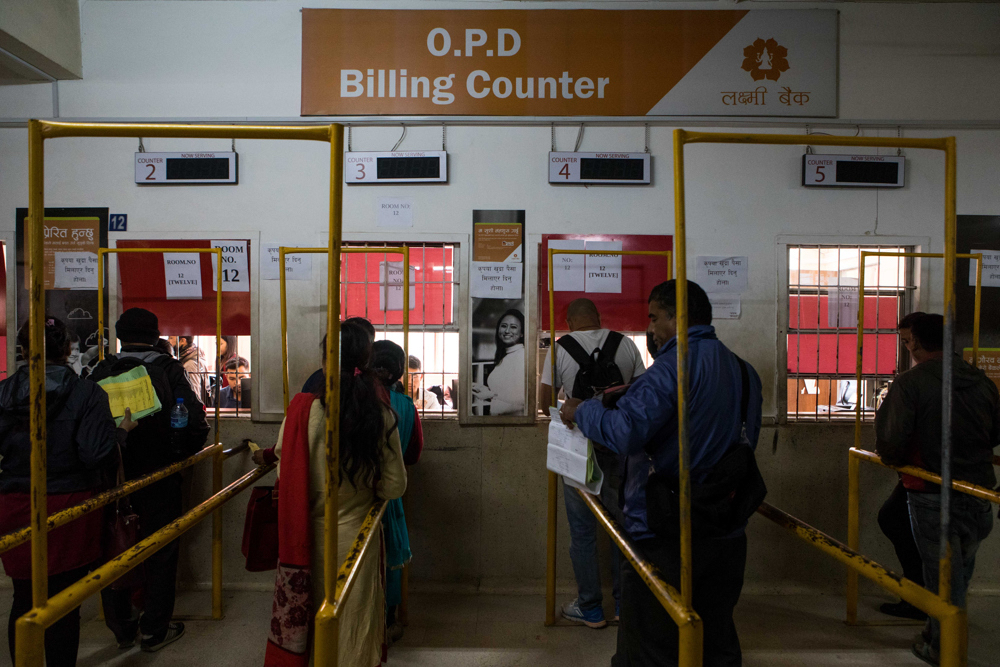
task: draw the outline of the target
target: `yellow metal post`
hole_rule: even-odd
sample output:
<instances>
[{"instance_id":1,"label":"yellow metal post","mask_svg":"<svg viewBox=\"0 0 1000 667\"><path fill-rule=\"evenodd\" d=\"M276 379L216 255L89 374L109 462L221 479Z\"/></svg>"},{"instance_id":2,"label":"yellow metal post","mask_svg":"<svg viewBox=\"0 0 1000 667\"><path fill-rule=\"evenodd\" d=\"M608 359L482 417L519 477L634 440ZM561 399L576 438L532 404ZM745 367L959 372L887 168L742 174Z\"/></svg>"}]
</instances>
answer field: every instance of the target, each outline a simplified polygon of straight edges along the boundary
<instances>
[{"instance_id":1,"label":"yellow metal post","mask_svg":"<svg viewBox=\"0 0 1000 667\"><path fill-rule=\"evenodd\" d=\"M286 282L285 267L286 247L279 247L279 274L280 296L280 317L282 362L283 374L282 372L284 408L285 413L287 413L290 397L288 361L287 323Z\"/></svg>"},{"instance_id":2,"label":"yellow metal post","mask_svg":"<svg viewBox=\"0 0 1000 667\"><path fill-rule=\"evenodd\" d=\"M978 368L979 337L980 331L981 298L982 278L982 270L983 266L982 253L975 253L970 256L977 261L977 272L974 303L973 342L973 365ZM956 255L960 257L963 255Z\"/></svg>"},{"instance_id":3,"label":"yellow metal post","mask_svg":"<svg viewBox=\"0 0 1000 667\"><path fill-rule=\"evenodd\" d=\"M859 473L860 466L857 458L849 455L849 464L848 479L849 483L848 496L848 547L855 551L860 552L860 526L859 522L860 498ZM858 584L859 584L857 571L853 569L848 569L847 576L846 603L846 623L850 625L857 625Z\"/></svg>"},{"instance_id":4,"label":"yellow metal post","mask_svg":"<svg viewBox=\"0 0 1000 667\"><path fill-rule=\"evenodd\" d=\"M324 599L315 617L315 664L336 666L338 662L339 638L339 626L335 607L338 542L339 459L340 375L339 343L340 335L340 268L342 233L342 205L343 171L342 157L343 129L341 125L334 124L329 127L330 151L330 219L329 224L326 371L326 450L323 555Z\"/></svg>"},{"instance_id":5,"label":"yellow metal post","mask_svg":"<svg viewBox=\"0 0 1000 667\"><path fill-rule=\"evenodd\" d=\"M681 603L690 609L693 597L691 560L692 546L690 502L691 494L689 468L688 399L688 320L686 265L686 230L683 150L686 140L686 131L677 128L674 132L675 226L674 245L676 272L677 381L679 496L680 530L680 587Z\"/></svg>"}]
</instances>

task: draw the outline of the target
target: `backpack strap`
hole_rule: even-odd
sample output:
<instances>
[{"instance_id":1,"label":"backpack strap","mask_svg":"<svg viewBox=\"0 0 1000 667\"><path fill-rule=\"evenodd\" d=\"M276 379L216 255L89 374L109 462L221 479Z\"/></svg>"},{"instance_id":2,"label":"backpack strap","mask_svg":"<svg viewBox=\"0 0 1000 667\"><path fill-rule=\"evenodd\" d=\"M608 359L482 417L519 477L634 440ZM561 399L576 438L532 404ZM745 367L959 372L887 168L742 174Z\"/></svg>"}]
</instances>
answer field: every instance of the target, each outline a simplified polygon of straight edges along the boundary
<instances>
[{"instance_id":1,"label":"backpack strap","mask_svg":"<svg viewBox=\"0 0 1000 667\"><path fill-rule=\"evenodd\" d=\"M580 344L575 338L568 334L557 339L557 344L561 346L577 363L581 369L594 363L594 359Z\"/></svg>"},{"instance_id":2,"label":"backpack strap","mask_svg":"<svg viewBox=\"0 0 1000 667\"><path fill-rule=\"evenodd\" d=\"M748 416L749 394L750 387L749 378L746 362L740 356L735 355L740 368L742 384L741 407L741 421L745 426Z\"/></svg>"},{"instance_id":3,"label":"backpack strap","mask_svg":"<svg viewBox=\"0 0 1000 667\"><path fill-rule=\"evenodd\" d=\"M616 331L609 331L608 335L600 351L598 359L598 363L603 362L609 362L614 363L617 352L620 344L624 338L622 334Z\"/></svg>"}]
</instances>

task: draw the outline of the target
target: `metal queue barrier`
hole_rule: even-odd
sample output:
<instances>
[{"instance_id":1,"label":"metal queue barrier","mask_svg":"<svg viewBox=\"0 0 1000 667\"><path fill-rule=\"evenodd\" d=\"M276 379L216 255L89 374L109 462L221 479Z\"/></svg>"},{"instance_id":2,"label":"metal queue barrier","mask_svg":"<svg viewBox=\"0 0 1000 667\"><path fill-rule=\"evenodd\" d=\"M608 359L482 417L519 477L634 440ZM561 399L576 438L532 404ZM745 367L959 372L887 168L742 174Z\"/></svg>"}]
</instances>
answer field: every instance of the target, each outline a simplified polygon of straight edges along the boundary
<instances>
[{"instance_id":1,"label":"metal queue barrier","mask_svg":"<svg viewBox=\"0 0 1000 667\"><path fill-rule=\"evenodd\" d=\"M681 667L700 667L702 660L702 630L701 621L690 605L680 602L681 597L677 590L665 582L657 569L642 558L633 544L609 516L599 501L585 492L578 490L599 522L677 625L679 634L679 663ZM552 626L556 621L555 607L558 474L548 471L546 573L546 614L545 625ZM653 256L666 257L668 280L672 277L672 251L608 251L568 250L548 248L548 293L550 324L550 344L553 383L556 376L555 300L553 258L557 254L591 255L598 254ZM552 398L553 406L557 405L557 393L553 384ZM680 474L687 480L688 472L686 465L681 468Z\"/></svg>"},{"instance_id":2,"label":"metal queue barrier","mask_svg":"<svg viewBox=\"0 0 1000 667\"><path fill-rule=\"evenodd\" d=\"M327 248L298 248L281 246L279 250L280 282L281 335L283 378L284 406L287 413L290 397L287 327L286 280L284 265L286 254L319 254L328 252ZM341 247L341 254L402 254L404 267L403 275L403 322L402 326L404 341L404 355L408 356L409 316L409 246L404 245L393 247ZM409 373L408 364L404 364L403 382L405 387ZM386 276L386 285L380 285L380 289L388 288L388 270ZM385 304L388 305L388 297Z\"/></svg>"},{"instance_id":3,"label":"metal queue barrier","mask_svg":"<svg viewBox=\"0 0 1000 667\"><path fill-rule=\"evenodd\" d=\"M955 305L954 289L956 269L956 143L954 137L936 138L900 138L697 132L676 129L674 133L675 232L674 240L677 272L678 382L679 458L681 471L688 467L688 316L686 282L686 235L684 161L684 145L696 143L734 144L852 146L941 150L945 155L944 258L944 348L951 349L954 335ZM967 663L967 619L965 610L950 603L950 576L943 577L940 596L915 585L805 523L765 503L758 512L844 564L941 621L941 648L940 663L942 667L964 667ZM944 382L942 402L942 494L940 571L950 574L949 519L951 486L951 357L946 354L944 362ZM680 482L681 530L681 600L689 607L691 602L690 537L690 487L685 476Z\"/></svg>"},{"instance_id":4,"label":"metal queue barrier","mask_svg":"<svg viewBox=\"0 0 1000 667\"><path fill-rule=\"evenodd\" d=\"M45 630L85 600L116 580L205 518L275 468L262 465L222 489L174 521L51 598L48 594L48 530L59 514L47 517L47 484L45 370L43 251L44 190L44 141L66 137L277 139L316 141L330 143L330 315L339 311L339 249L342 226L343 127L339 125L280 127L271 126L78 123L32 120L28 122L29 154L29 211L25 235L27 281L29 297L29 344L27 349L30 390L31 477L30 482L31 522L28 530L31 543L33 608L16 621L16 663L17 667L43 667ZM326 536L324 563L327 599L332 599L337 535L338 453L339 383L328 381L326 408L327 481L325 514ZM327 358L327 378L338 376L339 319L328 315ZM184 467L200 457L221 457L218 443L180 464ZM317 622L317 651L331 643L326 627ZM73 519L67 513L82 514L94 499L63 512L66 522ZM116 490L102 499L105 504L127 492ZM325 600L316 621L328 606ZM156 481L146 477L143 485ZM179 252L190 252L198 249L185 248Z\"/></svg>"},{"instance_id":5,"label":"metal queue barrier","mask_svg":"<svg viewBox=\"0 0 1000 667\"><path fill-rule=\"evenodd\" d=\"M860 497L859 462L866 461L894 469L901 470L883 463L877 454L864 450L861 445L862 427L862 341L865 306L863 295L865 271L865 257L879 257L944 258L943 253L920 253L861 251L860 275L861 295L858 308L858 329L856 359L856 396L854 446L849 453L848 530L848 546L855 550L860 549ZM978 356L980 331L982 269L982 253L956 253L956 258L976 260L977 266L973 323L973 365L978 367ZM858 590L858 580L856 572L850 571L848 575L845 594L846 604L846 622L850 625L870 625L857 621ZM974 491L982 487L954 480L951 488L1000 504L1000 495L988 489L986 497ZM949 599L951 578L942 569L939 575L939 582L947 579L947 585L938 584L942 599ZM940 484L940 477L932 473L911 467L906 467L920 472L911 474ZM938 567L944 567L943 561Z\"/></svg>"},{"instance_id":6,"label":"metal queue barrier","mask_svg":"<svg viewBox=\"0 0 1000 667\"><path fill-rule=\"evenodd\" d=\"M350 591L355 572L371 538L372 526L368 516L359 531L358 535L338 573L332 614L339 624L340 610ZM287 413L290 390L288 353L286 284L285 257L289 254L319 254L328 252L327 248L298 248L281 246L279 250L280 284L280 309L284 404ZM408 357L409 317L409 245L392 247L340 247L341 254L401 254L403 258L403 320L404 356ZM401 580L402 594L398 620L405 626L408 622L408 580L409 564L403 567ZM378 525L385 510L385 501L377 501L375 506L378 510L374 525ZM405 387L409 373L408 364L404 364L403 382ZM386 285L379 288L388 287L388 272L386 272ZM339 305L337 311L339 317Z\"/></svg>"}]
</instances>

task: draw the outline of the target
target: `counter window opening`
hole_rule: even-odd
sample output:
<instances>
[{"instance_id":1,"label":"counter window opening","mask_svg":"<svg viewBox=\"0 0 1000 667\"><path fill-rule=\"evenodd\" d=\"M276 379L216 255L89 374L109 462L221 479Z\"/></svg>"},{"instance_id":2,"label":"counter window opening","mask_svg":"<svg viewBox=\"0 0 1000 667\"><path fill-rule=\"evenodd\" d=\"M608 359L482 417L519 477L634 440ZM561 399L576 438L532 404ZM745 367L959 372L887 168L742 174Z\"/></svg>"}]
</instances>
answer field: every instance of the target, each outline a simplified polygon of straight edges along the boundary
<instances>
[{"instance_id":1,"label":"counter window opening","mask_svg":"<svg viewBox=\"0 0 1000 667\"><path fill-rule=\"evenodd\" d=\"M197 336L174 336L165 330L161 335L171 344L171 354L183 364L193 390L211 413L218 401L221 417L251 418L252 373L251 368L251 336L223 336L221 354L216 348L216 337L207 335ZM217 369L220 375L217 384Z\"/></svg>"},{"instance_id":2,"label":"counter window opening","mask_svg":"<svg viewBox=\"0 0 1000 667\"><path fill-rule=\"evenodd\" d=\"M405 243L409 248L410 311L409 316L409 376L405 392L412 398L422 417L457 418L460 360L458 302L459 294L459 243ZM371 321L376 330L376 340L388 339L403 347L403 275L402 258L399 254L357 253L342 255L341 318L362 317ZM400 247L400 242L345 242L344 247Z\"/></svg>"},{"instance_id":3,"label":"counter window opening","mask_svg":"<svg viewBox=\"0 0 1000 667\"><path fill-rule=\"evenodd\" d=\"M857 401L856 356L861 251L913 252L913 247L864 245L788 245L788 326L786 339L787 369L787 421L854 421ZM885 390L897 372L908 367L909 358L899 339L896 327L902 317L913 310L916 285L912 258L865 257L865 304L862 363L862 419L870 420Z\"/></svg>"}]
</instances>

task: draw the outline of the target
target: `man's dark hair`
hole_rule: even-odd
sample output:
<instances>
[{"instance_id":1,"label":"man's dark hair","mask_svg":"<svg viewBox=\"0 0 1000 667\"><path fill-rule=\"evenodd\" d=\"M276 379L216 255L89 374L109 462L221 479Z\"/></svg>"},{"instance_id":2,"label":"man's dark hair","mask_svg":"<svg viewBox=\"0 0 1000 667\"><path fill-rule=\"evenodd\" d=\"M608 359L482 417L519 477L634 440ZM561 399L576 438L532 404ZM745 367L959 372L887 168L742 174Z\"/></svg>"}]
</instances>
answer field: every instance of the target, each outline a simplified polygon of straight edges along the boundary
<instances>
[{"instance_id":1,"label":"man's dark hair","mask_svg":"<svg viewBox=\"0 0 1000 667\"><path fill-rule=\"evenodd\" d=\"M914 323L921 317L925 316L927 314L921 311L916 311L905 316L900 320L897 326L897 331L903 329L912 329Z\"/></svg>"},{"instance_id":2,"label":"man's dark hair","mask_svg":"<svg viewBox=\"0 0 1000 667\"><path fill-rule=\"evenodd\" d=\"M413 355L409 355L408 360L408 366L409 370L421 370L421 362L419 358Z\"/></svg>"},{"instance_id":3,"label":"man's dark hair","mask_svg":"<svg viewBox=\"0 0 1000 667\"><path fill-rule=\"evenodd\" d=\"M376 335L376 331L374 326L368 319L361 317L352 317L345 320L343 324L350 323L355 324L363 328L368 334L370 338L373 342Z\"/></svg>"},{"instance_id":4,"label":"man's dark hair","mask_svg":"<svg viewBox=\"0 0 1000 667\"><path fill-rule=\"evenodd\" d=\"M712 308L710 300L704 290L696 283L692 281L687 281L687 302L690 326L701 325L712 325ZM655 302L666 311L669 317L676 317L676 280L669 280L654 287L650 294L648 301L650 303Z\"/></svg>"},{"instance_id":5,"label":"man's dark hair","mask_svg":"<svg viewBox=\"0 0 1000 667\"><path fill-rule=\"evenodd\" d=\"M391 387L400 379L404 372L407 361L404 351L398 344L388 340L380 340L373 343L373 357L372 366L384 386Z\"/></svg>"},{"instance_id":6,"label":"man's dark hair","mask_svg":"<svg viewBox=\"0 0 1000 667\"><path fill-rule=\"evenodd\" d=\"M937 352L942 350L943 346L943 316L938 314L924 314L913 321L910 327L912 337L918 341L923 349L928 352Z\"/></svg>"},{"instance_id":7,"label":"man's dark hair","mask_svg":"<svg viewBox=\"0 0 1000 667\"><path fill-rule=\"evenodd\" d=\"M237 370L241 367L245 368L249 368L249 363L246 358L240 357L232 357L225 363L224 370L228 371L233 370Z\"/></svg>"},{"instance_id":8,"label":"man's dark hair","mask_svg":"<svg viewBox=\"0 0 1000 667\"><path fill-rule=\"evenodd\" d=\"M63 363L69 355L70 349L71 333L65 324L59 319L46 315L44 321L45 353L47 362ZM22 326L17 335L17 340L22 350L22 355L26 360L29 355L30 321Z\"/></svg>"}]
</instances>

